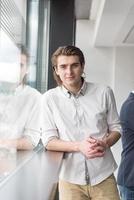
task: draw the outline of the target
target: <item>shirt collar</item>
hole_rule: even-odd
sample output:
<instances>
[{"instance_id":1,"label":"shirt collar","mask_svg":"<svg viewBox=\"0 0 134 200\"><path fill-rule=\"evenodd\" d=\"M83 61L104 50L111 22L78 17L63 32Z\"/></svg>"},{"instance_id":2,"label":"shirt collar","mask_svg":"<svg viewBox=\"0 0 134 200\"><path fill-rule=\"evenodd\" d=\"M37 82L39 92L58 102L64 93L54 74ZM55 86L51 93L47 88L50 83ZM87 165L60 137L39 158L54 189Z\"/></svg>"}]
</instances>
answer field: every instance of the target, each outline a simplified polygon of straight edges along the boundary
<instances>
[{"instance_id":1,"label":"shirt collar","mask_svg":"<svg viewBox=\"0 0 134 200\"><path fill-rule=\"evenodd\" d=\"M71 98L71 96L79 97L80 95L84 96L86 91L87 85L86 81L84 80L81 88L76 95L73 94L67 89L62 85L61 88L64 94L69 98Z\"/></svg>"}]
</instances>

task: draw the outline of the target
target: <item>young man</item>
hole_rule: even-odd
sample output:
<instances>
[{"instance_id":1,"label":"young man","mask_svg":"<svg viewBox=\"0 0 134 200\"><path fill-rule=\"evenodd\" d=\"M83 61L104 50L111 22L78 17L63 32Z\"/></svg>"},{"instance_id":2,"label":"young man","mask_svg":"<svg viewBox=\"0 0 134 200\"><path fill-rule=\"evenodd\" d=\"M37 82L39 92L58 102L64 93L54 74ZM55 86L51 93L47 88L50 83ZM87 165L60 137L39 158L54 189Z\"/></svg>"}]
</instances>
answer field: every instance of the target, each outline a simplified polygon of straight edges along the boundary
<instances>
[{"instance_id":1,"label":"young man","mask_svg":"<svg viewBox=\"0 0 134 200\"><path fill-rule=\"evenodd\" d=\"M9 148L22 149L20 150L27 149L32 149L38 144L40 137L40 108L41 104L40 102L41 98L41 94L35 89L30 87L31 86L26 85L26 77L28 70L27 62L28 60L28 54L25 48L21 46L20 62L20 66L17 67L21 69L17 71L13 76L18 78L11 88L12 88L12 91L7 94L1 92L0 95L0 148ZM20 74L16 74L19 72L20 70ZM9 73L10 75L10 70ZM14 87L17 86L16 88Z\"/></svg>"},{"instance_id":2,"label":"young man","mask_svg":"<svg viewBox=\"0 0 134 200\"><path fill-rule=\"evenodd\" d=\"M123 148L121 156L121 162L119 168L117 180L117 184L118 183L121 196L121 199L124 200L133 200L134 198L134 163L133 159L134 155L134 91L132 91L129 95L128 97L123 104L121 108L120 115L121 124L122 128L122 146Z\"/></svg>"},{"instance_id":3,"label":"young man","mask_svg":"<svg viewBox=\"0 0 134 200\"><path fill-rule=\"evenodd\" d=\"M108 87L92 83L87 83L82 76L83 75L85 62L83 53L80 49L74 46L67 46L63 47L59 47L53 55L52 58L52 63L54 72L54 76L59 86L46 92L43 96L43 104L44 108L43 119L43 129L44 133L43 142L47 150L66 152L65 153L60 174L59 188L60 200L90 200L88 199L97 200L119 200L119 197L115 180L113 173L117 166L111 152L110 147L117 142L120 137L120 125L115 103L114 96L112 90Z\"/></svg>"}]
</instances>

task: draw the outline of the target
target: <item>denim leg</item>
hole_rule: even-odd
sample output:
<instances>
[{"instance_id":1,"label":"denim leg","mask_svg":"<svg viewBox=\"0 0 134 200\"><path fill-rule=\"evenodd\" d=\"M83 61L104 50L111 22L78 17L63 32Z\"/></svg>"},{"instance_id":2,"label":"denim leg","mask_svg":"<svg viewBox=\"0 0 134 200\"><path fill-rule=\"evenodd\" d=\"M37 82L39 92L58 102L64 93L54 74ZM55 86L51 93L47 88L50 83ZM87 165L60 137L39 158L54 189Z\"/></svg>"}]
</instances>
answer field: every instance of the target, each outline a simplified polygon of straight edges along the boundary
<instances>
[{"instance_id":1,"label":"denim leg","mask_svg":"<svg viewBox=\"0 0 134 200\"><path fill-rule=\"evenodd\" d=\"M134 189L128 188L130 187L120 186L119 184L119 189L121 200L134 200Z\"/></svg>"}]
</instances>

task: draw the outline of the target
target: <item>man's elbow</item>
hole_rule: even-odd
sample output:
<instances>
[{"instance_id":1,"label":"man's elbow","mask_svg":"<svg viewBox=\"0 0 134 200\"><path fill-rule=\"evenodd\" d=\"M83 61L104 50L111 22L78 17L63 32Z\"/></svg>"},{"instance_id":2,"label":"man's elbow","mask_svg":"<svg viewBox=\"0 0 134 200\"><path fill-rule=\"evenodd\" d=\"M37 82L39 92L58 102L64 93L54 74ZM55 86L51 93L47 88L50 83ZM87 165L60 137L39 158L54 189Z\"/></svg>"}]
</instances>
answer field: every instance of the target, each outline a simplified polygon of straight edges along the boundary
<instances>
[{"instance_id":1,"label":"man's elbow","mask_svg":"<svg viewBox=\"0 0 134 200\"><path fill-rule=\"evenodd\" d=\"M56 144L58 140L57 138L51 138L53 139L49 140L45 146L45 149L48 150L52 151L56 150Z\"/></svg>"}]
</instances>

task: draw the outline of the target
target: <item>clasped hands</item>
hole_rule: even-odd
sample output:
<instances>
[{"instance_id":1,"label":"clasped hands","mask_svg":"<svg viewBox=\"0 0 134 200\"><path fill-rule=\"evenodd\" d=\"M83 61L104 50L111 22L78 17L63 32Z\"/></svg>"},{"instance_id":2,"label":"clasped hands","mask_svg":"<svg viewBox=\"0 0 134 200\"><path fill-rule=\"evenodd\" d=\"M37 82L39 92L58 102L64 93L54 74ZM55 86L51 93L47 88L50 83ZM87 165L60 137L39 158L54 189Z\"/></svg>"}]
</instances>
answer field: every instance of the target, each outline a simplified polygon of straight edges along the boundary
<instances>
[{"instance_id":1,"label":"clasped hands","mask_svg":"<svg viewBox=\"0 0 134 200\"><path fill-rule=\"evenodd\" d=\"M105 139L96 139L92 137L90 137L80 142L79 147L80 152L82 152L88 160L89 159L90 159L98 157L103 157L105 154L106 148L108 147L107 143Z\"/></svg>"}]
</instances>

